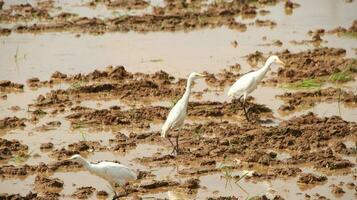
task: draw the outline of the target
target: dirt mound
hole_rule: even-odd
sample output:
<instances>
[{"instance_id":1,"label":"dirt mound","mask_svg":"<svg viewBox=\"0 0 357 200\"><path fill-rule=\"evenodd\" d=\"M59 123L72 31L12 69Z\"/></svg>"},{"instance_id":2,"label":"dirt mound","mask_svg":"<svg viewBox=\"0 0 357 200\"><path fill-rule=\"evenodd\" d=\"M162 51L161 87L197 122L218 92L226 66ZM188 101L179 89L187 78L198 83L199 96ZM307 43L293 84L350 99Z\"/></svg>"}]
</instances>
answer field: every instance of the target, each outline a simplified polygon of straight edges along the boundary
<instances>
[{"instance_id":1,"label":"dirt mound","mask_svg":"<svg viewBox=\"0 0 357 200\"><path fill-rule=\"evenodd\" d=\"M2 94L14 92L22 92L24 87L24 85L23 84L15 83L12 82L7 80L1 80L0 83L0 93ZM6 32L6 30L2 29L1 29L2 31L0 32Z\"/></svg>"},{"instance_id":2,"label":"dirt mound","mask_svg":"<svg viewBox=\"0 0 357 200\"><path fill-rule=\"evenodd\" d=\"M46 190L54 188L57 189L62 189L64 184L63 181L57 178L50 178L39 175L35 177L35 187L42 190Z\"/></svg>"},{"instance_id":3,"label":"dirt mound","mask_svg":"<svg viewBox=\"0 0 357 200\"><path fill-rule=\"evenodd\" d=\"M23 118L21 119L15 116L13 117L7 117L3 119L0 120L0 129L12 129L21 127L25 127L26 126L24 122L27 121Z\"/></svg>"},{"instance_id":4,"label":"dirt mound","mask_svg":"<svg viewBox=\"0 0 357 200\"><path fill-rule=\"evenodd\" d=\"M327 177L325 176L321 176L315 175L311 173L307 173L309 174L305 174L301 175L298 181L298 183L311 184L321 183L327 181Z\"/></svg>"},{"instance_id":5,"label":"dirt mound","mask_svg":"<svg viewBox=\"0 0 357 200\"><path fill-rule=\"evenodd\" d=\"M292 53L287 50L276 54L285 62L285 67L280 67L278 70L277 76L270 79L265 82L267 83L291 83L308 79L325 78L337 73L347 71L350 73L355 73L354 67L356 64L355 59L345 58L346 50L337 48L319 48L311 50L304 51L296 53Z\"/></svg>"},{"instance_id":6,"label":"dirt mound","mask_svg":"<svg viewBox=\"0 0 357 200\"><path fill-rule=\"evenodd\" d=\"M312 107L318 103L325 102L341 102L345 104L353 107L357 106L357 95L350 91L346 91L341 89L329 87L329 88L320 89L315 91L309 91L287 92L276 97L283 100L285 104L279 107L279 111L284 112L292 112Z\"/></svg>"},{"instance_id":7,"label":"dirt mound","mask_svg":"<svg viewBox=\"0 0 357 200\"><path fill-rule=\"evenodd\" d=\"M103 4L106 6L110 8L120 8L129 10L134 9L143 9L149 6L149 4L147 1L141 0L121 1L123 0L93 0L88 4L91 6L96 6L99 4Z\"/></svg>"},{"instance_id":8,"label":"dirt mound","mask_svg":"<svg viewBox=\"0 0 357 200\"><path fill-rule=\"evenodd\" d=\"M75 192L71 195L73 198L80 199L86 199L92 196L93 194L96 190L95 188L89 186L87 187L83 187L77 188Z\"/></svg>"},{"instance_id":9,"label":"dirt mound","mask_svg":"<svg viewBox=\"0 0 357 200\"><path fill-rule=\"evenodd\" d=\"M28 150L28 146L20 143L18 140L8 140L0 138L0 160L6 160L12 158L13 156L26 153Z\"/></svg>"}]
</instances>

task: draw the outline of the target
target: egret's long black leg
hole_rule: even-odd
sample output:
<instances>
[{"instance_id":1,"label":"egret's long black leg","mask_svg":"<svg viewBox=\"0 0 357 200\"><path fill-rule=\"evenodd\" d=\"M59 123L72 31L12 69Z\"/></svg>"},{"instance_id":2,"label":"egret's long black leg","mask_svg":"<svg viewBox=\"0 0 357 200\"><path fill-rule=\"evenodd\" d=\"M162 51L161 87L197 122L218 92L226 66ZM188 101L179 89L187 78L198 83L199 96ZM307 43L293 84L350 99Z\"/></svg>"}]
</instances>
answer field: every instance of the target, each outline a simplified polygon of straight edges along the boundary
<instances>
[{"instance_id":1,"label":"egret's long black leg","mask_svg":"<svg viewBox=\"0 0 357 200\"><path fill-rule=\"evenodd\" d=\"M244 99L243 104L243 108L245 115L246 118L248 122L250 121L248 116L248 112L247 114L245 103L246 105L246 101Z\"/></svg>"},{"instance_id":2,"label":"egret's long black leg","mask_svg":"<svg viewBox=\"0 0 357 200\"><path fill-rule=\"evenodd\" d=\"M169 137L167 137L167 138L171 144L173 148L172 152L170 153L172 154L176 151L176 147L172 141L171 141Z\"/></svg>"},{"instance_id":3,"label":"egret's long black leg","mask_svg":"<svg viewBox=\"0 0 357 200\"><path fill-rule=\"evenodd\" d=\"M112 199L113 200L119 200L119 197L115 191L114 190L114 195Z\"/></svg>"},{"instance_id":4,"label":"egret's long black leg","mask_svg":"<svg viewBox=\"0 0 357 200\"><path fill-rule=\"evenodd\" d=\"M243 96L242 94L238 99L237 99L241 107L243 106L243 104L241 100Z\"/></svg>"},{"instance_id":5,"label":"egret's long black leg","mask_svg":"<svg viewBox=\"0 0 357 200\"><path fill-rule=\"evenodd\" d=\"M114 193L114 195L112 199L112 200L116 200L120 198L119 197L116 191L115 185L113 185L111 184L112 189Z\"/></svg>"},{"instance_id":6,"label":"egret's long black leg","mask_svg":"<svg viewBox=\"0 0 357 200\"><path fill-rule=\"evenodd\" d=\"M176 153L178 156L179 152L179 134L177 134L176 139Z\"/></svg>"},{"instance_id":7,"label":"egret's long black leg","mask_svg":"<svg viewBox=\"0 0 357 200\"><path fill-rule=\"evenodd\" d=\"M241 102L241 98L244 96L242 94L238 99L239 102Z\"/></svg>"}]
</instances>

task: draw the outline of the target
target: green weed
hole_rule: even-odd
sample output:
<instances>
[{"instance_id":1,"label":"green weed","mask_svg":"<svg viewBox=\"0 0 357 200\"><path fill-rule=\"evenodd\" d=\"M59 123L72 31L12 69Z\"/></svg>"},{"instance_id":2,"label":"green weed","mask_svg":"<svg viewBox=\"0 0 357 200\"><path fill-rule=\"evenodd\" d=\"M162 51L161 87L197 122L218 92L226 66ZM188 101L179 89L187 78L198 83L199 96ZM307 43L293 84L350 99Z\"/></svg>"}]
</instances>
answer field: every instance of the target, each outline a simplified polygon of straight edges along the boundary
<instances>
[{"instance_id":1,"label":"green weed","mask_svg":"<svg viewBox=\"0 0 357 200\"><path fill-rule=\"evenodd\" d=\"M13 156L10 160L17 164L23 163L24 162L33 154L34 150L31 151L27 153L23 153L14 155Z\"/></svg>"},{"instance_id":2,"label":"green weed","mask_svg":"<svg viewBox=\"0 0 357 200\"><path fill-rule=\"evenodd\" d=\"M290 83L282 86L285 88L292 89L313 89L320 88L322 86L322 82L316 79L307 79L305 80L299 81L292 83Z\"/></svg>"},{"instance_id":3,"label":"green weed","mask_svg":"<svg viewBox=\"0 0 357 200\"><path fill-rule=\"evenodd\" d=\"M83 141L86 141L86 134L84 130L81 129L85 128L85 124L82 122L80 122L73 125L74 130L75 129L78 129L79 132Z\"/></svg>"},{"instance_id":4,"label":"green weed","mask_svg":"<svg viewBox=\"0 0 357 200\"><path fill-rule=\"evenodd\" d=\"M342 71L334 73L331 76L330 74L329 80L333 82L346 82L352 80L353 80L353 75L352 77L351 71L347 70L343 71Z\"/></svg>"},{"instance_id":5,"label":"green weed","mask_svg":"<svg viewBox=\"0 0 357 200\"><path fill-rule=\"evenodd\" d=\"M357 38L357 32L347 31L348 32L344 32L340 34L343 38L344 37L355 39Z\"/></svg>"}]
</instances>

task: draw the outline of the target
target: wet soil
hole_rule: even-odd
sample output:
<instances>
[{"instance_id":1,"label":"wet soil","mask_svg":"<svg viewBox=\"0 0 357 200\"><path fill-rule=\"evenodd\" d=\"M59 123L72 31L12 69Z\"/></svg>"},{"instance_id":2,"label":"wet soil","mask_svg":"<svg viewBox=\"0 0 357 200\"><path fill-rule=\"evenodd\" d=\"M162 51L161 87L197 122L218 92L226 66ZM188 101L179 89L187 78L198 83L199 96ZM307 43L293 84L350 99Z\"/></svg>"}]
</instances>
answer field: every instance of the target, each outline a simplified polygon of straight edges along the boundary
<instances>
[{"instance_id":1,"label":"wet soil","mask_svg":"<svg viewBox=\"0 0 357 200\"><path fill-rule=\"evenodd\" d=\"M108 7L111 8L117 8L132 9L143 9L149 6L149 4L147 1L141 0L126 1L116 0L94 0L89 3L90 6L96 6L99 4L103 4Z\"/></svg>"},{"instance_id":2,"label":"wet soil","mask_svg":"<svg viewBox=\"0 0 357 200\"><path fill-rule=\"evenodd\" d=\"M27 152L28 148L28 146L20 143L18 140L8 140L0 138L0 160L6 160L12 158L17 154L23 154Z\"/></svg>"},{"instance_id":3,"label":"wet soil","mask_svg":"<svg viewBox=\"0 0 357 200\"><path fill-rule=\"evenodd\" d=\"M354 108L357 104L357 97L355 93L351 91L346 91L340 88L329 87L329 88L320 89L315 91L305 91L289 92L276 96L284 101L284 105L279 107L279 111L284 112L292 112L312 107L321 102L337 102L345 104Z\"/></svg>"},{"instance_id":4,"label":"wet soil","mask_svg":"<svg viewBox=\"0 0 357 200\"><path fill-rule=\"evenodd\" d=\"M69 13L61 13L55 16L51 16L46 8L36 8L29 4L14 5L7 9L0 10L0 22L9 22L31 20L43 20L47 23L35 23L32 25L21 25L13 28L13 31L20 33L35 33L53 31L63 31L86 32L96 34L101 34L107 32L119 32L136 31L140 32L157 31L167 31L190 30L201 28L210 27L210 28L224 26L234 29L243 31L248 27L244 24L236 21L234 17L241 16L250 18L257 16L257 5L260 6L275 4L277 0L271 0L267 1L259 1L257 3L246 1L233 1L231 2L219 1L206 5L201 1L180 2L170 1L166 1L167 4L163 7L153 7L153 14L146 14L138 16L127 15L106 19L82 17ZM95 6L98 4L103 4L111 8L142 9L148 6L148 2L144 1L130 1L130 3L122 1L92 1L88 6ZM269 20L256 20L257 26L269 26L273 27L277 24Z\"/></svg>"},{"instance_id":5,"label":"wet soil","mask_svg":"<svg viewBox=\"0 0 357 200\"><path fill-rule=\"evenodd\" d=\"M23 84L15 83L12 82L7 80L1 80L0 83L0 94L6 94L12 92L19 92L23 91L24 86Z\"/></svg>"},{"instance_id":6,"label":"wet soil","mask_svg":"<svg viewBox=\"0 0 357 200\"><path fill-rule=\"evenodd\" d=\"M111 199L113 194L105 181L89 173L77 163L67 160L73 154L80 154L92 162L111 161L127 165L137 172L138 180L116 189L120 197L126 199L152 198L159 199L322 199L342 198L351 199L355 198L357 123L352 113L348 121L344 116L325 116L321 110L302 114L297 112L307 108L314 108L323 103L337 102L347 106L351 113L355 112L356 99L355 90L356 60L351 55L350 40L333 36L328 33L354 34L355 21L350 28L327 31L336 26L319 28L323 22L315 22L314 26L308 25L310 20L297 18L311 7L305 2L265 0L254 1L221 1L209 2L201 0L181 1L165 0L162 5L140 0L130 1L117 1L97 0L82 2L71 6L96 12L101 9L112 12L109 17L87 15L69 10L67 5L53 1L29 2L18 4L7 1L0 5L0 33L4 47L10 44L18 45L12 64L4 63L4 72L15 71L8 81L0 81L1 106L0 133L0 199ZM89 44L77 50L83 52L89 49L104 49L118 43L126 48L105 50L106 57L113 53L120 60L104 62L102 58L97 62L87 61L71 51L63 53L55 52L56 60L81 60L82 66L43 62L51 66L32 73L18 73L35 67L41 59L29 53L21 33L42 33L28 36L34 41L41 37L47 38L44 43L34 43L39 47L46 45L52 36L69 34L76 45L85 43ZM226 98L226 89L245 73L260 68L270 54L276 54L287 64L268 74L261 86L247 98L247 105L251 122L246 122L241 102ZM171 146L167 139L160 137L160 128L173 104L181 97L185 88L188 69L203 73L207 78L195 82L188 108L188 116L182 129L170 132L169 137L178 136L180 151L177 156L171 155ZM170 52L182 66L193 60L199 60L193 65L202 65L202 59L218 65L191 69L192 62L176 71L171 69L170 59L156 42L149 45L153 55L141 49L147 46L147 41L166 37L164 46L176 48L180 43L192 48L193 57L182 58L180 52ZM275 87L311 79L324 83L329 86L313 90L295 91ZM132 32L150 32L191 31L178 41L172 39L176 33L155 33L139 34L139 46L135 46L133 41L123 42ZM338 82L351 87L341 87L330 77L339 73L347 73L350 78ZM222 26L232 33L227 39L219 32L208 38L204 34L213 32ZM221 44L234 50L231 58L216 56L222 51ZM292 19L303 21L307 28L291 28ZM195 46L191 40L186 40L190 33L203 40ZM125 39L118 41L111 36L98 34L114 32ZM133 62L124 67L125 59L141 61L133 71ZM109 37L110 43L93 42L103 37ZM217 40L224 42L214 44L215 51L205 45ZM290 116L283 118L278 111L289 112ZM346 8L346 2L338 2L338 8ZM91 33L97 36L86 36L81 33ZM59 48L54 44L47 51ZM7 69L15 63L16 68ZM41 57L46 57L45 52L41 52ZM133 56L127 56L126 52L131 52ZM287 38L282 35L294 35Z\"/></svg>"},{"instance_id":7,"label":"wet soil","mask_svg":"<svg viewBox=\"0 0 357 200\"><path fill-rule=\"evenodd\" d=\"M357 39L357 20L354 20L351 26L348 28L339 27L328 31L329 34L337 34L339 36L349 37L352 38Z\"/></svg>"},{"instance_id":8,"label":"wet soil","mask_svg":"<svg viewBox=\"0 0 357 200\"><path fill-rule=\"evenodd\" d=\"M352 73L354 77L356 73L355 69L357 64L355 59L345 57L346 52L344 49L332 48L319 48L315 49L304 51L297 53L292 53L288 50L281 52L276 54L285 62L285 66L278 69L276 77L268 80L267 79L266 83L274 84L291 83L311 79L316 79L320 78L327 81L330 76L336 73L342 72L346 72Z\"/></svg>"}]
</instances>

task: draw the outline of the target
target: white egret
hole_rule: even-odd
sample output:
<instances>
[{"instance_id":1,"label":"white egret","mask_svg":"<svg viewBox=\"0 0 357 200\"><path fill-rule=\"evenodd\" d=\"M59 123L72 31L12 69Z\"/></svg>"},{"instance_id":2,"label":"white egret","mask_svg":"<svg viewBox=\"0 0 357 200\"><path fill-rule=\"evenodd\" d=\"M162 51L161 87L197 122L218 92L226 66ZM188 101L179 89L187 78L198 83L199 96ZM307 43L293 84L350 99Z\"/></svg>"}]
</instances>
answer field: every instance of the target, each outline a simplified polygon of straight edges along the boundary
<instances>
[{"instance_id":1,"label":"white egret","mask_svg":"<svg viewBox=\"0 0 357 200\"><path fill-rule=\"evenodd\" d=\"M93 164L89 162L79 155L77 154L78 155L74 155L69 159L76 162L77 162L85 167L89 172L102 178L109 182L114 192L114 196L113 199L116 199L118 197L116 192L115 189L115 184L122 186L129 182L137 179L137 177L136 173L126 166L118 163L110 162L106 162L106 161Z\"/></svg>"},{"instance_id":2,"label":"white egret","mask_svg":"<svg viewBox=\"0 0 357 200\"><path fill-rule=\"evenodd\" d=\"M237 80L230 88L228 92L228 96L234 98L235 98L239 97L239 101L243 96L243 109L247 120L249 121L249 120L245 106L247 95L254 91L257 87L257 86L264 77L270 68L270 66L274 63L284 65L284 61L283 63L276 55L273 55L268 58L263 67L259 69L256 71L250 72L244 75Z\"/></svg>"},{"instance_id":3,"label":"white egret","mask_svg":"<svg viewBox=\"0 0 357 200\"><path fill-rule=\"evenodd\" d=\"M185 92L182 97L174 106L169 113L165 122L161 130L161 137L165 138L170 130L177 129L181 128L184 122L184 120L187 114L187 108L192 86L193 81L201 77L205 77L205 75L194 72L192 72L189 76L187 80L187 83ZM178 142L179 134L177 134L176 139L176 147L170 139L171 138L167 137L173 147L173 149L172 153L176 150L177 155L179 153Z\"/></svg>"}]
</instances>

